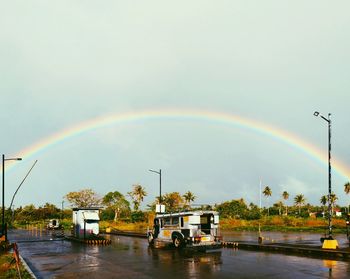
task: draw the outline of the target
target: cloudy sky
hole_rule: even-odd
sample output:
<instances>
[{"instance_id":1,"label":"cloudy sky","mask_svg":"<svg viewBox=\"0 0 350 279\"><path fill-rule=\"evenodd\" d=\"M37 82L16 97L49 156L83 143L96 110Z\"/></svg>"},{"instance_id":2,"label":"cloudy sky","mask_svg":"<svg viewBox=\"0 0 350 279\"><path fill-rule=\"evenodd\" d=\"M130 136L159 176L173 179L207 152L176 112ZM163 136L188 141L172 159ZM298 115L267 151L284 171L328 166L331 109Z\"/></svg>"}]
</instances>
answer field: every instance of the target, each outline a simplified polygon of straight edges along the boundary
<instances>
[{"instance_id":1,"label":"cloudy sky","mask_svg":"<svg viewBox=\"0 0 350 279\"><path fill-rule=\"evenodd\" d=\"M272 188L271 203L279 200L284 189L290 193L289 205L296 194L304 194L308 202L318 205L320 197L328 192L327 146L327 122L312 115L315 109L325 115L332 112L332 157L346 167L341 172L334 168L332 172L332 187L342 204L347 204L350 200L344 193L344 183L350 179L349 118L350 58L350 5L349 1L259 1L200 1L7 1L0 6L0 33L1 151L6 157L21 156L24 160L13 165L6 161L6 202L7 207L15 190L36 159L38 162L18 193L14 202L16 207L33 203L37 206L50 202L60 207L65 193L90 187L101 195L117 190L124 194L131 190L133 184L139 183L145 187L148 194L143 205L151 202L159 192L158 175L147 170L162 170L162 193L178 191L182 194L189 190L197 196L196 203L215 203L240 198L259 204L259 184ZM227 115L260 124L303 141L324 153L320 160L299 146L260 130L214 119L190 116L193 111L207 115ZM116 121L106 126L100 125L69 137L43 144L54 135L62 135L69 129L111 115L117 116L135 115L130 121ZM150 112L163 112L157 117L140 117ZM172 111L176 111L177 116L166 117ZM180 112L186 112L188 117L182 117ZM268 202L263 198L263 207Z\"/></svg>"}]
</instances>

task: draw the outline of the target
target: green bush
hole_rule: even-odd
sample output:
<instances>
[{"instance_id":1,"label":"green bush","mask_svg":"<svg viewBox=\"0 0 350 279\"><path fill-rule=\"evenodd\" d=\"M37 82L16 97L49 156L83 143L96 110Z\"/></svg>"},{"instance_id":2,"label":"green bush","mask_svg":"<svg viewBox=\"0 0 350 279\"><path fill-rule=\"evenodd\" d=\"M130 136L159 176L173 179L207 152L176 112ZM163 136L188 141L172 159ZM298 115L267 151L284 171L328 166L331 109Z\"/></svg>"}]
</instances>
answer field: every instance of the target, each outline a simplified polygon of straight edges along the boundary
<instances>
[{"instance_id":1,"label":"green bush","mask_svg":"<svg viewBox=\"0 0 350 279\"><path fill-rule=\"evenodd\" d=\"M109 220L114 220L115 213L114 210L108 209L104 209L106 210L102 210L100 214L101 221L102 220L106 221Z\"/></svg>"},{"instance_id":2,"label":"green bush","mask_svg":"<svg viewBox=\"0 0 350 279\"><path fill-rule=\"evenodd\" d=\"M130 218L132 223L141 222L145 221L145 214L141 211L134 211L133 213L132 211Z\"/></svg>"}]
</instances>

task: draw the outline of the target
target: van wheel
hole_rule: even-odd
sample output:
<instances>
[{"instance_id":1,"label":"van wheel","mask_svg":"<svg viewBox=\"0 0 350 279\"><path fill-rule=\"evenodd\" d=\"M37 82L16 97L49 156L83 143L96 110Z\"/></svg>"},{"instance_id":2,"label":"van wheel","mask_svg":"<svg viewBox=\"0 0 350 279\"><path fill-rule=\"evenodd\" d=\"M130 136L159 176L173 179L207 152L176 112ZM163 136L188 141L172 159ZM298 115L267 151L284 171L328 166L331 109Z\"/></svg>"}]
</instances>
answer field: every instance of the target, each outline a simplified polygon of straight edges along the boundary
<instances>
[{"instance_id":1,"label":"van wheel","mask_svg":"<svg viewBox=\"0 0 350 279\"><path fill-rule=\"evenodd\" d=\"M173 244L175 248L181 248L183 243L182 244L182 239L177 236L175 236L173 240Z\"/></svg>"},{"instance_id":2,"label":"van wheel","mask_svg":"<svg viewBox=\"0 0 350 279\"><path fill-rule=\"evenodd\" d=\"M153 245L154 243L154 238L152 233L149 233L148 236L148 241L149 245Z\"/></svg>"}]
</instances>

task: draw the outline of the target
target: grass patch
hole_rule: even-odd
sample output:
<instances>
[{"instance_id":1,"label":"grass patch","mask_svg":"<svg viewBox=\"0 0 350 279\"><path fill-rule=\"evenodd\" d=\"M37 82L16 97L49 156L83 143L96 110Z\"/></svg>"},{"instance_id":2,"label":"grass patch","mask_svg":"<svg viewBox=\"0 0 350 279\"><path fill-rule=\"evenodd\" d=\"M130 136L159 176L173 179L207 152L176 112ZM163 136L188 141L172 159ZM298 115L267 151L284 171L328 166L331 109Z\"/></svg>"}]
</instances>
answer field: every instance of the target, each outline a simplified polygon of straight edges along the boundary
<instances>
[{"instance_id":1,"label":"grass patch","mask_svg":"<svg viewBox=\"0 0 350 279\"><path fill-rule=\"evenodd\" d=\"M328 222L326 219L304 218L300 218L285 216L273 216L269 217L265 217L258 220L246 220L225 218L220 220L220 225L221 229L225 230L244 231L258 231L260 223L260 229L264 231L299 232L310 232L323 233L327 230L328 226ZM346 233L346 222L342 219L335 219L335 217L332 221L333 232L338 233Z\"/></svg>"},{"instance_id":2,"label":"grass patch","mask_svg":"<svg viewBox=\"0 0 350 279\"><path fill-rule=\"evenodd\" d=\"M13 253L5 252L0 252L0 278L19 278L18 274L17 273L16 264L14 260ZM20 269L21 275L23 279L29 279L33 278L24 267L21 263L20 265Z\"/></svg>"},{"instance_id":3,"label":"grass patch","mask_svg":"<svg viewBox=\"0 0 350 279\"><path fill-rule=\"evenodd\" d=\"M147 222L143 222L131 223L119 221L115 222L109 221L100 221L100 228L101 230L105 230L107 228L111 228L116 230L125 231L139 232L143 233L147 231L147 227L149 226Z\"/></svg>"},{"instance_id":4,"label":"grass patch","mask_svg":"<svg viewBox=\"0 0 350 279\"><path fill-rule=\"evenodd\" d=\"M220 228L223 230L246 231L258 231L260 225L261 230L265 231L296 232L306 232L325 233L328 227L328 220L321 218L301 218L289 216L272 216L268 217L264 217L258 220L247 220L231 218L224 218L220 219ZM147 222L141 222L133 223L122 221L113 222L111 221L100 221L100 228L103 232L106 228L111 228L116 230L138 232L143 233L147 231L147 227L152 227L152 224L148 224ZM338 219L334 218L332 222L333 233L346 233L346 224L344 219Z\"/></svg>"}]
</instances>

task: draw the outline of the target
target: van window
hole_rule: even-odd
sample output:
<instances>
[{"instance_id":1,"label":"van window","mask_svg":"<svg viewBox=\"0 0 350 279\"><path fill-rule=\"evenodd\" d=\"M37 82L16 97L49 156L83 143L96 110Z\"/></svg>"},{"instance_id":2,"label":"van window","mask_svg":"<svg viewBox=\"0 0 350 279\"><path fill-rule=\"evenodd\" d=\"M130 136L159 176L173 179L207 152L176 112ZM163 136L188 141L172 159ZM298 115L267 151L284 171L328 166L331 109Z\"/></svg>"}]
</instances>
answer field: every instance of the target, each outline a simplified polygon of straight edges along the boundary
<instances>
[{"instance_id":1,"label":"van window","mask_svg":"<svg viewBox=\"0 0 350 279\"><path fill-rule=\"evenodd\" d=\"M179 218L178 217L174 217L173 219L172 217L172 224L174 225L178 225L179 223Z\"/></svg>"},{"instance_id":2,"label":"van window","mask_svg":"<svg viewBox=\"0 0 350 279\"><path fill-rule=\"evenodd\" d=\"M171 219L169 218L165 218L164 221L164 225L170 225L171 223Z\"/></svg>"}]
</instances>

